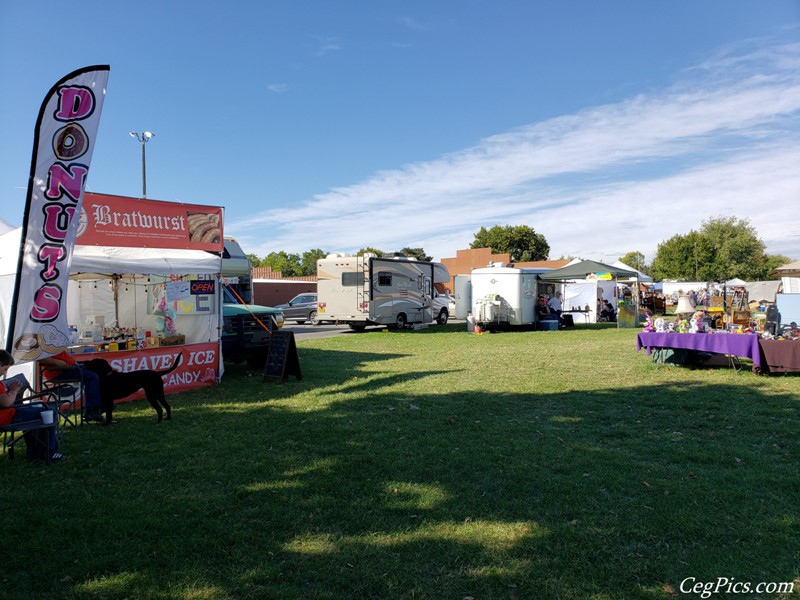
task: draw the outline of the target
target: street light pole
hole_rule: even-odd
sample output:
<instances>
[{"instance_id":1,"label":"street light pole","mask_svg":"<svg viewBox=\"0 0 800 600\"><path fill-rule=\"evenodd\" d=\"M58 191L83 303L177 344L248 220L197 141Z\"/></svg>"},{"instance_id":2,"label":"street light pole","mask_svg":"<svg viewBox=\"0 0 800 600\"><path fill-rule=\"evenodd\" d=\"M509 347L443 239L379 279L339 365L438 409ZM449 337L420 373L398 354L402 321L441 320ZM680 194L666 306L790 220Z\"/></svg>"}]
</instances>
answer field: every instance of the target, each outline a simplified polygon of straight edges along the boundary
<instances>
[{"instance_id":1,"label":"street light pole","mask_svg":"<svg viewBox=\"0 0 800 600\"><path fill-rule=\"evenodd\" d=\"M146 158L145 145L155 134L149 131L143 131L141 135L137 132L130 132L130 135L141 142L142 158L142 198L146 198Z\"/></svg>"}]
</instances>

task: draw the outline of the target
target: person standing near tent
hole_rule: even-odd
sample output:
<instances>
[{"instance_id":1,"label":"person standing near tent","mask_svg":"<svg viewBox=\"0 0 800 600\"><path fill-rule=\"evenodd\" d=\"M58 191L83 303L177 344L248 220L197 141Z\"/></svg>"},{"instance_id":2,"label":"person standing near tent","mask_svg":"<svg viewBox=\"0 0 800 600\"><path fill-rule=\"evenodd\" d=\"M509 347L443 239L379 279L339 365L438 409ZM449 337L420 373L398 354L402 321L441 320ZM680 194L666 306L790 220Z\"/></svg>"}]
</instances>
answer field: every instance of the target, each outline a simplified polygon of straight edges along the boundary
<instances>
[{"instance_id":1,"label":"person standing near tent","mask_svg":"<svg viewBox=\"0 0 800 600\"><path fill-rule=\"evenodd\" d=\"M85 421L104 421L100 412L101 402L99 379L97 374L80 366L68 352L64 351L56 355L39 360L40 364L44 366L43 374L45 378L52 382L82 380L85 394L84 417Z\"/></svg>"},{"instance_id":2,"label":"person standing near tent","mask_svg":"<svg viewBox=\"0 0 800 600\"><path fill-rule=\"evenodd\" d=\"M561 296L561 292L556 292L549 300L547 304L552 314L556 314L558 316L559 322L561 321L562 307Z\"/></svg>"},{"instance_id":3,"label":"person standing near tent","mask_svg":"<svg viewBox=\"0 0 800 600\"><path fill-rule=\"evenodd\" d=\"M41 412L49 409L42 403L29 404L17 403L18 397L28 386L24 377L20 379L0 381L0 424L6 424L41 419ZM65 457L57 452L58 448L57 436L54 428L29 431L23 434L27 449L27 457L31 459L47 459L45 452L50 452L50 460L59 460ZM0 350L0 376L5 377L8 370L14 363L14 357L5 350Z\"/></svg>"},{"instance_id":4,"label":"person standing near tent","mask_svg":"<svg viewBox=\"0 0 800 600\"><path fill-rule=\"evenodd\" d=\"M695 291L694 290L690 290L689 295L688 293L690 303L693 308L697 306L698 302L697 295Z\"/></svg>"}]
</instances>

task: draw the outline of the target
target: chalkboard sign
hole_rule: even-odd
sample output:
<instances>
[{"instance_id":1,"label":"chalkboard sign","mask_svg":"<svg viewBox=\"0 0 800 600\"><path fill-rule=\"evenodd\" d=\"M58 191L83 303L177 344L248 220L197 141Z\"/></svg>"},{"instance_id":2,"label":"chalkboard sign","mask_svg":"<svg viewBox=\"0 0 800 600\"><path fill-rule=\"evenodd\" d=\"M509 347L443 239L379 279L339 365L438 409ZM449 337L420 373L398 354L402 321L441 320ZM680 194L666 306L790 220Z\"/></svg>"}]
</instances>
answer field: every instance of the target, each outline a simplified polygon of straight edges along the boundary
<instances>
[{"instance_id":1,"label":"chalkboard sign","mask_svg":"<svg viewBox=\"0 0 800 600\"><path fill-rule=\"evenodd\" d=\"M287 375L295 375L298 381L302 379L301 374L299 360L294 336L294 332L284 332L273 332L270 338L269 347L263 377L263 381L272 380L281 383Z\"/></svg>"}]
</instances>

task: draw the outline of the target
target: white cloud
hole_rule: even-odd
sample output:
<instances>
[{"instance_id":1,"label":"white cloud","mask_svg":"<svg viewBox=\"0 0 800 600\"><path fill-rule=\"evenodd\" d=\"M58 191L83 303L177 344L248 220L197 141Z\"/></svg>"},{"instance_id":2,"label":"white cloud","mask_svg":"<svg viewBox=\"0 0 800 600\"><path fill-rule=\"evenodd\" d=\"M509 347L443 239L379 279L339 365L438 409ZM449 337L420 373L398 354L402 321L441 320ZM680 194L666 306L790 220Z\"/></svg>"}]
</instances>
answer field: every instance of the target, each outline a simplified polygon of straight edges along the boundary
<instances>
[{"instance_id":1,"label":"white cloud","mask_svg":"<svg viewBox=\"0 0 800 600\"><path fill-rule=\"evenodd\" d=\"M334 37L320 37L316 37L317 46L314 52L314 56L324 56L333 52L340 50L342 46L338 38Z\"/></svg>"},{"instance_id":2,"label":"white cloud","mask_svg":"<svg viewBox=\"0 0 800 600\"><path fill-rule=\"evenodd\" d=\"M276 93L283 93L288 91L289 86L285 83L273 83L268 86L269 90Z\"/></svg>"},{"instance_id":3,"label":"white cloud","mask_svg":"<svg viewBox=\"0 0 800 600\"><path fill-rule=\"evenodd\" d=\"M437 258L452 256L470 243L480 226L528 224L549 240L552 258L567 254L609 261L635 249L652 259L659 242L700 227L704 219L726 214L749 219L771 252L800 259L800 142L800 43L751 47L746 52L731 50L682 73L680 81L658 93L642 94L617 104L599 106L489 137L473 147L427 162L377 173L362 182L319 194L299 206L262 213L227 225L260 256L279 249L300 252L317 246L329 251L351 251L367 245L393 251L405 246L422 247ZM265 242L260 230L267 226L276 236Z\"/></svg>"},{"instance_id":4,"label":"white cloud","mask_svg":"<svg viewBox=\"0 0 800 600\"><path fill-rule=\"evenodd\" d=\"M397 18L397 22L406 28L416 31L423 31L427 28L418 21L408 15L404 15Z\"/></svg>"}]
</instances>

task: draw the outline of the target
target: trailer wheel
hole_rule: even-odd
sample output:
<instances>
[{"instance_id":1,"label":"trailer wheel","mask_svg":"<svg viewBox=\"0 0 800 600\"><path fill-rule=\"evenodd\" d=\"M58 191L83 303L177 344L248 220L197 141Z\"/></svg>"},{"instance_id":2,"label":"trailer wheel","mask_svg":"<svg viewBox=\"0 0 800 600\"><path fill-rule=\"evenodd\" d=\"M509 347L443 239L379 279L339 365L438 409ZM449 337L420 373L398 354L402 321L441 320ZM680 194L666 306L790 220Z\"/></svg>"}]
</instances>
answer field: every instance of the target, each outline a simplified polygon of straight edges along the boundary
<instances>
[{"instance_id":1,"label":"trailer wheel","mask_svg":"<svg viewBox=\"0 0 800 600\"><path fill-rule=\"evenodd\" d=\"M309 318L308 320L312 326L317 326L321 323L320 322L318 318L318 314L316 310L309 312Z\"/></svg>"},{"instance_id":2,"label":"trailer wheel","mask_svg":"<svg viewBox=\"0 0 800 600\"><path fill-rule=\"evenodd\" d=\"M366 324L356 323L350 323L348 324L351 330L359 332L364 330L366 328Z\"/></svg>"},{"instance_id":3,"label":"trailer wheel","mask_svg":"<svg viewBox=\"0 0 800 600\"><path fill-rule=\"evenodd\" d=\"M438 324L440 325L444 325L447 323L448 319L448 313L446 309L442 309L436 319Z\"/></svg>"},{"instance_id":4,"label":"trailer wheel","mask_svg":"<svg viewBox=\"0 0 800 600\"><path fill-rule=\"evenodd\" d=\"M396 318L395 327L398 329L404 329L406 325L407 321L406 316L404 313L399 313Z\"/></svg>"}]
</instances>

